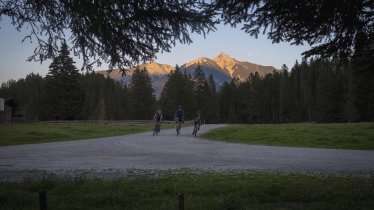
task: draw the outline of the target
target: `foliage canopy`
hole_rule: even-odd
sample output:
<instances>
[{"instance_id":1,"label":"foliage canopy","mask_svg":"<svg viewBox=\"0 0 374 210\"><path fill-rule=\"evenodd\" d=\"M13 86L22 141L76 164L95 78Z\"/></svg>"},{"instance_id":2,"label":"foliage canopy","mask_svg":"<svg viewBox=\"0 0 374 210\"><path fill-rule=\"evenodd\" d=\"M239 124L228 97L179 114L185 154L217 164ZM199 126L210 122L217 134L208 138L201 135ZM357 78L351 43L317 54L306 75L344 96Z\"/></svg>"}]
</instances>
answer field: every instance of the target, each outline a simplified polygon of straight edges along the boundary
<instances>
[{"instance_id":1,"label":"foliage canopy","mask_svg":"<svg viewBox=\"0 0 374 210\"><path fill-rule=\"evenodd\" d=\"M178 41L182 43L191 43L189 31L204 34L214 29L213 15L207 10L203 10L201 1L183 0L175 1L153 0L146 0L142 1L134 0L119 1L113 0L75 0L61 1L55 0L51 1L41 0L5 0L0 2L0 16L9 16L12 20L12 24L19 30L26 26L31 29L26 39L36 39L38 46L29 60L43 61L56 56L60 43L70 40L75 55L83 56L84 67L91 68L94 63L100 65L103 61L109 63L111 68L116 66L121 67L131 66L155 58L155 54L160 51L168 51ZM94 62L89 61L93 58Z\"/></svg>"},{"instance_id":2,"label":"foliage canopy","mask_svg":"<svg viewBox=\"0 0 374 210\"><path fill-rule=\"evenodd\" d=\"M215 24L221 21L232 26L242 25L242 29L249 34L257 37L260 32L266 33L269 39L276 43L284 41L299 45L307 43L314 47L303 54L307 56L319 55L323 57L338 56L353 56L358 41L363 45L370 46L367 52L373 54L374 26L374 0L343 1L337 0L324 1L316 0L291 0L287 1L277 0L220 0L210 1L178 0L174 1L154 0L128 0L124 1L108 0L70 0L66 1L26 0L0 0L0 17L5 16L10 17L14 26L19 30L26 27L31 30L26 38L36 39L38 45L29 60L36 60L43 61L56 56L60 44L68 39L71 43L74 54L82 57L84 62L83 67L91 68L94 63L100 65L103 61L109 63L111 68L132 66L142 62L154 59L157 52L162 51L169 51L176 42L191 43L190 32L194 32L205 35L208 31L215 30Z\"/></svg>"}]
</instances>

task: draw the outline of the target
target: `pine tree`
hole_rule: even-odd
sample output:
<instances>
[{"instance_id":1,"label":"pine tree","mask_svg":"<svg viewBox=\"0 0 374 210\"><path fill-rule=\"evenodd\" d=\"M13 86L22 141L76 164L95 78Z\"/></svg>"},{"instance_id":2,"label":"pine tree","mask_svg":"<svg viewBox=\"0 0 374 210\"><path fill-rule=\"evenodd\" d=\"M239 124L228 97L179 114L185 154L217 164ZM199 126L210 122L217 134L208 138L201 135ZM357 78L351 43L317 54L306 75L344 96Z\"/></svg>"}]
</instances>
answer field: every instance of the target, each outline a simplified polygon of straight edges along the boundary
<instances>
[{"instance_id":1,"label":"pine tree","mask_svg":"<svg viewBox=\"0 0 374 210\"><path fill-rule=\"evenodd\" d=\"M355 45L356 51L354 56L352 60L352 67L353 81L355 101L355 105L357 109L360 116L360 120L367 121L374 121L374 42L372 38L368 43L367 38L364 34L357 34L358 39Z\"/></svg>"},{"instance_id":2,"label":"pine tree","mask_svg":"<svg viewBox=\"0 0 374 210\"><path fill-rule=\"evenodd\" d=\"M237 89L237 96L238 94L237 101L237 110L238 120L242 123L247 123L249 122L250 114L251 110L249 108L250 102L252 98L251 91L251 84L249 78L247 78L247 80L243 82L240 83Z\"/></svg>"},{"instance_id":3,"label":"pine tree","mask_svg":"<svg viewBox=\"0 0 374 210\"><path fill-rule=\"evenodd\" d=\"M284 41L299 45L307 43L313 46L313 48L303 53L305 56L318 55L326 58L333 56L351 56L356 48L355 43L361 39L367 47L374 38L374 27L372 19L374 14L373 9L373 2L369 0L344 1L338 0L323 1L317 0L299 0L277 1L251 1L233 0L227 1L221 0L213 1L217 9L221 9L222 13L221 17L225 23L230 23L234 26L239 24L243 24L242 30L251 35L257 37L260 33L267 34L269 39L276 43Z\"/></svg>"},{"instance_id":4,"label":"pine tree","mask_svg":"<svg viewBox=\"0 0 374 210\"><path fill-rule=\"evenodd\" d=\"M147 70L145 68L141 70L138 68L135 69L131 79L131 83L129 89L130 93L132 114L132 119L144 120L153 118L151 117L155 109L155 105L156 101L155 97L153 93L154 91L152 87L152 82Z\"/></svg>"},{"instance_id":5,"label":"pine tree","mask_svg":"<svg viewBox=\"0 0 374 210\"><path fill-rule=\"evenodd\" d=\"M258 123L262 122L263 118L264 118L263 113L264 104L263 99L263 89L261 79L257 71L255 74L250 74L249 78L251 87L250 86L251 95L251 99L249 103L249 108L250 112L249 113L249 117L248 121L252 123Z\"/></svg>"},{"instance_id":6,"label":"pine tree","mask_svg":"<svg viewBox=\"0 0 374 210\"><path fill-rule=\"evenodd\" d=\"M206 118L205 116L206 123L214 123L218 122L219 117L218 102L218 97L216 89L216 83L213 75L211 73L208 77L208 85L209 89L207 97L207 103L209 107L207 110L207 113L205 113Z\"/></svg>"},{"instance_id":7,"label":"pine tree","mask_svg":"<svg viewBox=\"0 0 374 210\"><path fill-rule=\"evenodd\" d=\"M195 84L192 75L186 72L188 71L184 70L183 75L183 79L184 81L183 85L183 89L181 92L182 98L183 100L181 104L183 104L186 115L186 119L192 119L196 111L196 102L194 99L194 86Z\"/></svg>"},{"instance_id":8,"label":"pine tree","mask_svg":"<svg viewBox=\"0 0 374 210\"><path fill-rule=\"evenodd\" d=\"M200 65L198 63L197 67L194 72L193 77L194 84L193 91L194 101L196 105L196 110L202 111L203 116L207 117L210 116L209 109L210 109L209 100L210 102L209 96L210 92L208 82L205 76L205 74ZM194 113L196 112L195 110Z\"/></svg>"},{"instance_id":9,"label":"pine tree","mask_svg":"<svg viewBox=\"0 0 374 210\"><path fill-rule=\"evenodd\" d=\"M186 70L183 74L177 65L174 70L170 73L163 89L161 93L160 101L160 105L161 105L164 112L165 119L173 120L174 114L177 106L181 105L186 113L185 119L191 119L195 111L195 106L193 96L193 89L194 83L193 83L191 75L186 72Z\"/></svg>"},{"instance_id":10,"label":"pine tree","mask_svg":"<svg viewBox=\"0 0 374 210\"><path fill-rule=\"evenodd\" d=\"M231 102L229 101L231 93L231 89L229 84L225 81L220 90L219 94L218 103L219 103L220 117L221 121L226 122L228 121L228 116Z\"/></svg>"},{"instance_id":11,"label":"pine tree","mask_svg":"<svg viewBox=\"0 0 374 210\"><path fill-rule=\"evenodd\" d=\"M25 119L28 120L39 120L42 114L41 103L41 96L43 88L44 82L43 84L43 79L40 75L32 73L27 75L24 81L25 85L24 93L26 98L24 99Z\"/></svg>"},{"instance_id":12,"label":"pine tree","mask_svg":"<svg viewBox=\"0 0 374 210\"><path fill-rule=\"evenodd\" d=\"M193 76L194 86L193 90L194 92L194 99L196 103L196 108L204 112L205 107L205 103L207 88L207 82L205 76L205 75L199 64L198 64L195 70Z\"/></svg>"},{"instance_id":13,"label":"pine tree","mask_svg":"<svg viewBox=\"0 0 374 210\"><path fill-rule=\"evenodd\" d=\"M22 78L17 80L10 80L2 84L0 88L0 97L12 100L12 103L15 103L17 105L17 109L21 111L24 115L24 120L36 120L41 119L42 114L41 99L41 93L44 85L43 78L37 74L31 73L26 76L26 78Z\"/></svg>"},{"instance_id":14,"label":"pine tree","mask_svg":"<svg viewBox=\"0 0 374 210\"><path fill-rule=\"evenodd\" d=\"M182 103L182 98L184 94L184 90L185 82L182 74L178 66L176 66L174 71L171 72L168 76L168 80L167 80L161 93L160 99L160 103L162 107L165 119L173 120L175 110L178 105L185 105L183 104Z\"/></svg>"},{"instance_id":15,"label":"pine tree","mask_svg":"<svg viewBox=\"0 0 374 210\"><path fill-rule=\"evenodd\" d=\"M45 79L45 84L44 88L43 101L45 109L44 116L45 119L63 120L72 120L81 118L81 114L84 98L82 90L81 91L80 80L81 76L78 71L74 64L73 59L69 55L68 45L64 43L61 48L58 55L49 66L49 71Z\"/></svg>"},{"instance_id":16,"label":"pine tree","mask_svg":"<svg viewBox=\"0 0 374 210\"><path fill-rule=\"evenodd\" d=\"M289 116L289 111L291 111L289 108L289 83L289 77L288 68L285 64L284 66L283 64L282 69L280 81L279 103L280 117L280 121L283 122L288 122Z\"/></svg>"},{"instance_id":17,"label":"pine tree","mask_svg":"<svg viewBox=\"0 0 374 210\"><path fill-rule=\"evenodd\" d=\"M18 0L0 1L0 17L7 16L12 20L12 24L20 31L22 27L32 25L33 29L27 37L39 39L38 45L30 59L43 61L52 57L57 50L57 43L66 40L64 32L67 28L69 32L69 38L76 54L81 54L83 61L83 66L90 68L92 64L92 59L100 65L102 61L109 63L111 67L117 66L122 67L131 66L155 58L155 54L161 51L169 51L176 42L191 43L190 31L204 34L214 29L215 21L213 21L215 13L211 10L206 10L201 7L203 3L199 1L174 1L154 0L132 1L109 1L105 0L95 1L80 0L62 1L55 1L35 0L31 1Z\"/></svg>"}]
</instances>

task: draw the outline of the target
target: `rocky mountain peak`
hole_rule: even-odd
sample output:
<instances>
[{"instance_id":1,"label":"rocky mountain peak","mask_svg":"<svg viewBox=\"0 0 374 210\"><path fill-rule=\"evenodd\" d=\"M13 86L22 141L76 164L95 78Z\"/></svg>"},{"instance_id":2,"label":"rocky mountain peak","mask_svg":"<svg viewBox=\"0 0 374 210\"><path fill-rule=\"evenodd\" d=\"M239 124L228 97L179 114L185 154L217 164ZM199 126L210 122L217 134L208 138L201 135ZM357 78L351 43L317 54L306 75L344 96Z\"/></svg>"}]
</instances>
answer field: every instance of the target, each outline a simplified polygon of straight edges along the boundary
<instances>
[{"instance_id":1,"label":"rocky mountain peak","mask_svg":"<svg viewBox=\"0 0 374 210\"><path fill-rule=\"evenodd\" d=\"M198 64L203 65L207 65L214 64L214 60L213 62L211 59L204 57L200 57L198 58L197 58L183 65L186 68L197 65Z\"/></svg>"},{"instance_id":2,"label":"rocky mountain peak","mask_svg":"<svg viewBox=\"0 0 374 210\"><path fill-rule=\"evenodd\" d=\"M151 62L149 63L143 64L138 67L141 69L146 68L150 75L166 75L170 73L170 72L175 68L170 65L166 64L160 64L155 62Z\"/></svg>"},{"instance_id":3,"label":"rocky mountain peak","mask_svg":"<svg viewBox=\"0 0 374 210\"><path fill-rule=\"evenodd\" d=\"M262 76L277 70L273 67L269 66L264 66L248 62L239 61L222 52L218 56L213 59L202 57L197 58L182 65L180 69L185 70L192 75L199 64L205 75L212 74L214 77L218 86L221 86L225 81L228 82L233 78L238 78L241 80L245 80L252 73L258 72ZM153 86L155 90L155 94L157 98L159 97L163 87L168 78L168 74L175 68L170 65L166 64L161 64L154 62L150 62L136 66L142 69L146 68L152 80ZM123 78L122 72L117 69L110 71L98 71L96 72L105 76L105 77L109 77L118 81L120 81L124 84L129 84L131 81L131 76L135 67L133 68L129 68L126 76Z\"/></svg>"},{"instance_id":4,"label":"rocky mountain peak","mask_svg":"<svg viewBox=\"0 0 374 210\"><path fill-rule=\"evenodd\" d=\"M218 55L218 56L214 58L214 62L223 70L227 72L231 77L236 68L238 68L238 61L233 58L222 52Z\"/></svg>"},{"instance_id":5,"label":"rocky mountain peak","mask_svg":"<svg viewBox=\"0 0 374 210\"><path fill-rule=\"evenodd\" d=\"M213 59L213 60L217 61L218 60L233 61L237 61L236 60L223 52L221 52L218 56Z\"/></svg>"}]
</instances>

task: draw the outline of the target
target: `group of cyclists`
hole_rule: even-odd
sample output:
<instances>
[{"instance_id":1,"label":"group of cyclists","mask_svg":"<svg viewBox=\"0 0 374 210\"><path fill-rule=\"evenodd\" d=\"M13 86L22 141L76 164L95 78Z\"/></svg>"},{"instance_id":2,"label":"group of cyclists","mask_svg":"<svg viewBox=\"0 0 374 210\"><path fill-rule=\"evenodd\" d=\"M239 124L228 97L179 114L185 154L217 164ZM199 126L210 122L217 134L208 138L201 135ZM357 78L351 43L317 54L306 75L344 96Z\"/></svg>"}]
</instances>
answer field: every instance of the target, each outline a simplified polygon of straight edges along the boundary
<instances>
[{"instance_id":1,"label":"group of cyclists","mask_svg":"<svg viewBox=\"0 0 374 210\"><path fill-rule=\"evenodd\" d=\"M174 117L174 119L176 124L176 128L177 134L178 136L180 134L181 124L184 123L185 113L181 105L180 104L175 112ZM160 130L160 125L162 120L163 114L163 113L160 107L156 110L154 117L153 116L154 126L154 131L153 135L157 135ZM202 121L201 111L197 111L193 119L194 123L194 129L192 135L196 136L197 132L200 128Z\"/></svg>"}]
</instances>

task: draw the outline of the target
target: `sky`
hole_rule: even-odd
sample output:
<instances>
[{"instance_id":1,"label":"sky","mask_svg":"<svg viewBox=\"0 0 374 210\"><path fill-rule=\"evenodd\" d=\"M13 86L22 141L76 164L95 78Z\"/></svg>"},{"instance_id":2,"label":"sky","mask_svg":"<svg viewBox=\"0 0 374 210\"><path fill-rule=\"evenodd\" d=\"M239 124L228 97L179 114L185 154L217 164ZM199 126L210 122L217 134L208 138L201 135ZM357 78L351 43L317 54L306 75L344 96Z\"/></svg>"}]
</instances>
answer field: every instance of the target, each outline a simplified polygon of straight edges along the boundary
<instances>
[{"instance_id":1,"label":"sky","mask_svg":"<svg viewBox=\"0 0 374 210\"><path fill-rule=\"evenodd\" d=\"M285 43L274 44L262 34L257 39L250 36L238 28L234 28L224 25L218 25L216 32L211 32L204 37L198 34L191 34L193 43L189 45L178 43L171 50L171 52L158 53L155 62L175 66L176 64L181 65L198 57L214 58L222 52L240 61L246 61L267 66L273 66L279 69L284 63L290 68L294 65L296 60L301 60L301 53L309 49L310 45L297 46L284 42ZM27 58L32 55L36 46L36 42L30 43L29 39L22 43L22 39L26 36L28 29L24 27L21 31L17 31L5 17L0 23L0 83L13 79L23 78L30 73L38 73L43 76L47 75L49 65L51 60L44 61L42 64L39 62L26 62ZM107 69L107 64L100 67L94 67L95 70L100 70ZM78 58L73 57L76 63L79 70L81 63Z\"/></svg>"}]
</instances>

